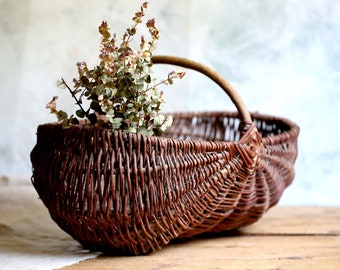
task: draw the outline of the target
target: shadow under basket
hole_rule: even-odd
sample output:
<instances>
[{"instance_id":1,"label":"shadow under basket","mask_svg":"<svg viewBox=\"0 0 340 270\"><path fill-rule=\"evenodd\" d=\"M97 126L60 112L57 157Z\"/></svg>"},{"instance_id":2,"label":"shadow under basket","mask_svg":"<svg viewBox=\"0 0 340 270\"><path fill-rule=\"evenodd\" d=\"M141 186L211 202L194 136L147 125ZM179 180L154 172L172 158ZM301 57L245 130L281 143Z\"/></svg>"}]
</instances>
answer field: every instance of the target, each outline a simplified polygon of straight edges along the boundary
<instances>
[{"instance_id":1,"label":"shadow under basket","mask_svg":"<svg viewBox=\"0 0 340 270\"><path fill-rule=\"evenodd\" d=\"M210 69L190 60L171 56L154 56L154 63L174 64L197 70L208 76L221 86L237 107L237 112L173 113L174 123L162 137L148 136L104 129L88 125L74 125L64 130L59 123L39 125L37 133L37 143L31 153L33 169L32 182L42 201L48 209L53 220L66 232L88 249L119 255L132 255L143 254L160 249L174 239L187 238L203 233L216 233L230 230L251 224L259 219L263 213L278 202L284 190L294 179L294 165L297 155L297 139L300 127L287 119L248 112L237 93L226 81Z\"/></svg>"}]
</instances>

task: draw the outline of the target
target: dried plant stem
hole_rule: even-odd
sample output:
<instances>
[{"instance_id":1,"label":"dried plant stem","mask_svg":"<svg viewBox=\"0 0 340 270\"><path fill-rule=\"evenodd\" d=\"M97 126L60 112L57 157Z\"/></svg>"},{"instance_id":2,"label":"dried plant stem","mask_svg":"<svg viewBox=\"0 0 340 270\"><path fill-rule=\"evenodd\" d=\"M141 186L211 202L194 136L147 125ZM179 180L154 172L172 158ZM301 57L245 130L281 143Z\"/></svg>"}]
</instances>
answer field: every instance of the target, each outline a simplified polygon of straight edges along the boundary
<instances>
[{"instance_id":1,"label":"dried plant stem","mask_svg":"<svg viewBox=\"0 0 340 270\"><path fill-rule=\"evenodd\" d=\"M61 80L62 82L69 91L71 94L73 98L76 102L76 103L79 107L82 112L83 112L86 117L88 117L88 112L86 111L85 110L81 104L81 102L80 102L72 89L71 89L63 78L61 78Z\"/></svg>"}]
</instances>

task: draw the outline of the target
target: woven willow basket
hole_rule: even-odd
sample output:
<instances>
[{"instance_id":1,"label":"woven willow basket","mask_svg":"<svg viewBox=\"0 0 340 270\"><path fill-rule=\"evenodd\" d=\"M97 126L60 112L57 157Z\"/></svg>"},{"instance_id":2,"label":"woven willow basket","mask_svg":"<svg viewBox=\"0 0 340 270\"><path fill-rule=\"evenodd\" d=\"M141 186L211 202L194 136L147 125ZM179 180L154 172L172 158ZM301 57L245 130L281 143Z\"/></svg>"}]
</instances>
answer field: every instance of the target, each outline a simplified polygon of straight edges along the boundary
<instances>
[{"instance_id":1,"label":"woven willow basket","mask_svg":"<svg viewBox=\"0 0 340 270\"><path fill-rule=\"evenodd\" d=\"M173 239L191 237L200 233L226 231L250 224L259 219L265 211L278 202L282 193L294 178L294 164L297 154L297 140L299 129L297 125L288 120L281 118L249 113L235 90L216 72L198 63L186 59L168 56L157 56L153 58L153 63L173 64L196 70L208 76L225 90L235 105L238 112L174 113L174 124L163 137L146 136L102 129L87 125L75 125L63 130L59 123L39 125L37 135L37 143L31 154L33 169L32 182L41 199L48 209L53 220L66 232L88 249L114 254L143 254L160 249Z\"/></svg>"}]
</instances>

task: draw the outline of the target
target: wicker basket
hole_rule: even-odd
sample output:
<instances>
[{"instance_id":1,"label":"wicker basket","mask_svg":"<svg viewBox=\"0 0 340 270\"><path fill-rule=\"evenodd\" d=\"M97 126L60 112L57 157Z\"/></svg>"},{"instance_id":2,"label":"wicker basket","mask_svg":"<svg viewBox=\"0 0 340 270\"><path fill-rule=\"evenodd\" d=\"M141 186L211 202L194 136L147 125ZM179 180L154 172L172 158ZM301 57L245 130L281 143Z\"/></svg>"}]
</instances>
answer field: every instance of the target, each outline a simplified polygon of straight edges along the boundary
<instances>
[{"instance_id":1,"label":"wicker basket","mask_svg":"<svg viewBox=\"0 0 340 270\"><path fill-rule=\"evenodd\" d=\"M199 71L208 76L224 89L236 106L238 112L175 113L173 126L161 137L146 136L102 129L86 125L76 125L64 130L59 123L39 125L37 135L37 143L31 154L33 169L32 182L41 199L48 209L53 220L65 231L87 248L113 254L143 254L160 249L174 239L194 236L201 233L226 231L250 224L259 219L266 210L277 203L284 189L290 184L294 177L294 164L297 154L297 139L300 127L290 121L281 118L249 113L235 90L218 74L205 66L187 59L167 56L158 56L153 58L154 63L174 64Z\"/></svg>"}]
</instances>

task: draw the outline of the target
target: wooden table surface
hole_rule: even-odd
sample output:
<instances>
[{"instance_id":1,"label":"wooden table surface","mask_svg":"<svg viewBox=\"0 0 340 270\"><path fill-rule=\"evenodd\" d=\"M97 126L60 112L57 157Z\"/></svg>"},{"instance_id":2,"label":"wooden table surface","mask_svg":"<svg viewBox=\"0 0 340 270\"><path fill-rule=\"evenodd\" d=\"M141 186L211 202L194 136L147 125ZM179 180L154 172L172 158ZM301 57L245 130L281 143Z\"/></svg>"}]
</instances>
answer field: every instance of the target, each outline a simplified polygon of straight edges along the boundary
<instances>
[{"instance_id":1,"label":"wooden table surface","mask_svg":"<svg viewBox=\"0 0 340 270\"><path fill-rule=\"evenodd\" d=\"M200 237L184 242L172 243L162 250L149 255L133 257L113 257L101 256L62 268L62 270L117 269L203 269L269 269L273 270L294 269L308 270L313 269L340 269L340 207L281 207L277 206L268 211L263 218L254 224L240 230L233 235L224 234L208 237Z\"/></svg>"}]
</instances>

